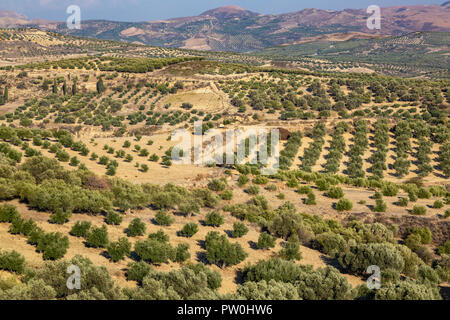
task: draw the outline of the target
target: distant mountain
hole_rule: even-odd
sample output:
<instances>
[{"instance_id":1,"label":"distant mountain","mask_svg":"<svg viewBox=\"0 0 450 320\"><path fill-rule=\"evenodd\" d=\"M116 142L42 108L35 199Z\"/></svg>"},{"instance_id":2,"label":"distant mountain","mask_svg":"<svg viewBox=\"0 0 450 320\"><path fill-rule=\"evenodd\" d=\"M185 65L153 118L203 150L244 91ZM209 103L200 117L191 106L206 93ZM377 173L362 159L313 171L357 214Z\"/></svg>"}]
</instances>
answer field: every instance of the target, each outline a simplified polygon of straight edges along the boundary
<instances>
[{"instance_id":1,"label":"distant mountain","mask_svg":"<svg viewBox=\"0 0 450 320\"><path fill-rule=\"evenodd\" d=\"M158 46L176 47L190 49L222 51L237 51L242 52L259 50L270 47L300 43L306 39L324 35L345 33L352 34L352 38L366 38L373 34L382 35L401 35L417 31L450 31L450 6L448 2L441 5L430 5L398 6L382 8L382 21L381 30L369 30L365 22L369 16L365 9L347 9L340 11L329 10L307 9L296 12L276 15L264 15L243 9L236 6L227 6L207 11L197 16L135 23L100 20L82 21L82 30L68 30L65 24L60 22L34 21L25 20L17 17L2 21L0 16L0 26L6 27L23 26L30 26L71 35L103 39L134 42Z\"/></svg>"}]
</instances>

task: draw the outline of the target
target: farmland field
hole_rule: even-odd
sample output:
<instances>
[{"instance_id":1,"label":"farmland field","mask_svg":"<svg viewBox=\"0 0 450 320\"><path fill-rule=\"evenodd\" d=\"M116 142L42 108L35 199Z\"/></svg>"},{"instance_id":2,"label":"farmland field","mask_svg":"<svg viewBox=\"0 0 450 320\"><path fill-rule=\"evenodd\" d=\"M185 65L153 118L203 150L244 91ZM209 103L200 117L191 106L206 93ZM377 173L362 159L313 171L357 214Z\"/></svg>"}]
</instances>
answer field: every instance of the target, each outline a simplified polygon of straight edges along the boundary
<instances>
[{"instance_id":1,"label":"farmland field","mask_svg":"<svg viewBox=\"0 0 450 320\"><path fill-rule=\"evenodd\" d=\"M315 67L322 55L307 68L296 66L291 51L278 48L255 54L231 54L153 47L127 43L71 37L32 29L1 29L0 40L0 299L34 300L39 299L164 299L336 300L365 299L390 300L439 300L445 298L450 286L450 130L448 113L450 109L450 80L439 76L445 65L433 66L430 77L397 77L388 72L347 72L331 59L331 70ZM177 164L173 156L180 142L170 137L175 130L184 129L193 140L195 124L201 121L201 135L213 128L221 136L230 131L258 128L281 130L279 170L270 175L261 174L264 162L250 163L250 139L244 140L245 160L238 165L215 162ZM84 275L82 289L73 291L66 289L66 268L71 265L80 266ZM382 284L380 291L367 290L367 266L380 265ZM386 62L371 60L372 65Z\"/></svg>"}]
</instances>

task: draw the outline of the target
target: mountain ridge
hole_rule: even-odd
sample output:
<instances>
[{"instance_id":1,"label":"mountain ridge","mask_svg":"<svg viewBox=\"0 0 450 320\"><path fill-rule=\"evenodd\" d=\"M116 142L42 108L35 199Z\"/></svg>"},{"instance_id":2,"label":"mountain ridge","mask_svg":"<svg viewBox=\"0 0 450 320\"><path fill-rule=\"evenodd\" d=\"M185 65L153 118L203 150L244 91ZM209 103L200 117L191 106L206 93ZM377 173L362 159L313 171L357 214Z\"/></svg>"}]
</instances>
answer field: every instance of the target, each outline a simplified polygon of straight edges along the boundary
<instances>
[{"instance_id":1,"label":"mountain ridge","mask_svg":"<svg viewBox=\"0 0 450 320\"><path fill-rule=\"evenodd\" d=\"M450 7L447 2L440 5L427 5L395 6L382 8L382 30L368 30L366 20L370 15L363 9L326 10L311 8L289 13L265 15L236 6L225 6L206 11L196 16L175 18L171 19L139 22L120 22L104 20L88 20L82 21L82 30L68 30L64 22L25 20L23 15L18 14L7 17L0 15L0 27L34 27L48 31L53 31L74 36L93 37L101 39L133 42L158 46L173 47L202 50L248 52L275 46L298 43L307 39L328 34L351 33L356 37L360 34L365 37L370 34L385 35L400 35L418 31L450 31Z\"/></svg>"}]
</instances>

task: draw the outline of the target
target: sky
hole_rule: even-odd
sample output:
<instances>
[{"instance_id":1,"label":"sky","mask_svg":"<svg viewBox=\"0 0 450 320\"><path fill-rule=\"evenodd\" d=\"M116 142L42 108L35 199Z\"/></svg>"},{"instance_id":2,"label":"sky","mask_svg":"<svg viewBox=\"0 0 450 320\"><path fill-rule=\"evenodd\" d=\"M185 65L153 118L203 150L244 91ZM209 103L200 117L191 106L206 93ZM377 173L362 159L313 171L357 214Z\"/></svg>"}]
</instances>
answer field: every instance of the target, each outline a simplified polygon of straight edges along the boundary
<instances>
[{"instance_id":1,"label":"sky","mask_svg":"<svg viewBox=\"0 0 450 320\"><path fill-rule=\"evenodd\" d=\"M38 18L43 19L65 21L69 15L66 11L68 6L74 4L81 8L81 16L82 20L91 19L99 19L119 21L128 21L132 22L164 19L197 15L205 11L225 5L237 5L246 9L264 14L276 14L297 11L307 8L338 10L349 8L366 8L370 5L376 5L383 7L395 5L438 4L445 2L445 0L437 1L421 0L297 0L0 0L0 10L12 10L25 15L32 19Z\"/></svg>"}]
</instances>

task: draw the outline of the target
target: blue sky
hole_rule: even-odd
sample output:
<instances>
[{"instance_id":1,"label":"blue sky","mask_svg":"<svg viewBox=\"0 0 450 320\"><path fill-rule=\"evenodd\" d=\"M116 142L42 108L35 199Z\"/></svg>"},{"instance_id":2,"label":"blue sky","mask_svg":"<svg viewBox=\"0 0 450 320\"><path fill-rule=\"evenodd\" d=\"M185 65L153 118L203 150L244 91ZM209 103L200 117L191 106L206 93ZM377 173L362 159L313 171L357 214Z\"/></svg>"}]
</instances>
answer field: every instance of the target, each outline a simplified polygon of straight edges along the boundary
<instances>
[{"instance_id":1,"label":"blue sky","mask_svg":"<svg viewBox=\"0 0 450 320\"><path fill-rule=\"evenodd\" d=\"M123 21L140 21L164 19L178 17L197 15L207 10L226 5L237 5L246 9L265 14L297 11L307 8L332 9L359 8L366 8L370 5L378 5L382 7L394 5L441 4L446 0L437 1L421 0L343 0L339 1L333 0L0 0L0 10L13 10L26 15L30 18L37 18L53 20L65 20L67 16L66 9L70 4L76 4L81 7L82 19L101 19Z\"/></svg>"}]
</instances>

